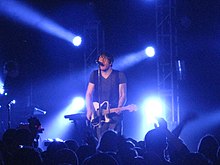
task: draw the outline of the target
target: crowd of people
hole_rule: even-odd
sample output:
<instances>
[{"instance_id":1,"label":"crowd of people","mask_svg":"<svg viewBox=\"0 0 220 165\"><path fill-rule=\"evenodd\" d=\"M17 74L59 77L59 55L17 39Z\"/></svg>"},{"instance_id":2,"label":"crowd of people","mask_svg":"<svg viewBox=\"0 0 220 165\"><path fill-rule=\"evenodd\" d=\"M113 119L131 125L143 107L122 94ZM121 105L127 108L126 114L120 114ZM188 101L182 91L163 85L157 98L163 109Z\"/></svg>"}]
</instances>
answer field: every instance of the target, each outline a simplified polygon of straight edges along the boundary
<instances>
[{"instance_id":1,"label":"crowd of people","mask_svg":"<svg viewBox=\"0 0 220 165\"><path fill-rule=\"evenodd\" d=\"M165 120L161 118L159 121L159 125L153 129L148 131L142 141L136 141L135 139L126 137L118 134L113 130L106 130L98 140L93 134L88 134L84 139L84 143L80 144L75 139L68 139L64 141L54 141L50 143L45 150L40 149L34 142L35 138L29 129L21 128L16 129L12 128L5 131L0 142L0 161L2 165L170 165L216 165L220 164L219 159L220 153L218 140L213 135L209 134L201 138L197 152L191 152L183 141L178 137L184 125L182 122L172 131L167 128L167 124Z\"/></svg>"}]
</instances>

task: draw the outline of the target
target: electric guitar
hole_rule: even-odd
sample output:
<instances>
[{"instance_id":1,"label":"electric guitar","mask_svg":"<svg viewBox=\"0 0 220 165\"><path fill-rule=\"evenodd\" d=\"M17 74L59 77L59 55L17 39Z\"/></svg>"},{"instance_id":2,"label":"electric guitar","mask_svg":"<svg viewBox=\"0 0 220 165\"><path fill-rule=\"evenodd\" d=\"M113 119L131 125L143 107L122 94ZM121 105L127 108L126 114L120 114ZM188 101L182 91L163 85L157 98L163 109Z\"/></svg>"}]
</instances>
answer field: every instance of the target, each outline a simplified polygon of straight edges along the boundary
<instances>
[{"instance_id":1,"label":"electric guitar","mask_svg":"<svg viewBox=\"0 0 220 165\"><path fill-rule=\"evenodd\" d=\"M123 107L114 108L110 108L109 103L108 101L104 101L104 102L100 104L100 109L99 107L99 103L97 102L93 102L93 107L94 105L95 112L92 116L91 122L93 126L99 126L100 124L105 122L106 123L111 121L111 120L108 116L109 114L114 113L120 114L123 111L127 111L132 112L137 110L137 106L133 104L128 105ZM101 108L101 112L100 110Z\"/></svg>"}]
</instances>

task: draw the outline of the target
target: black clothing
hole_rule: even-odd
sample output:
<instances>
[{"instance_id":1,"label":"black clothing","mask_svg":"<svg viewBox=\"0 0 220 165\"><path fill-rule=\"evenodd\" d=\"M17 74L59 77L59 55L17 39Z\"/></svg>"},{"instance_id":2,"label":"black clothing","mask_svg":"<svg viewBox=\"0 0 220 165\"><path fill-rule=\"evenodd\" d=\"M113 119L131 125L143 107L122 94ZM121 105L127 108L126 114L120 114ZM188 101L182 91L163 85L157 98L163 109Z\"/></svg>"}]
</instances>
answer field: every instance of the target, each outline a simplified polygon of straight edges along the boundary
<instances>
[{"instance_id":1,"label":"black clothing","mask_svg":"<svg viewBox=\"0 0 220 165\"><path fill-rule=\"evenodd\" d=\"M108 101L110 105L110 108L113 108L118 107L119 93L119 84L122 84L127 82L126 77L124 73L116 70L112 70L112 72L109 76L109 77L105 79L105 78L101 76L101 81L100 79L101 84L98 84L98 70L96 70L92 72L90 76L89 82L95 84L95 88L93 101L95 102L99 102L98 89L99 87L100 89L100 103L105 102L103 101Z\"/></svg>"},{"instance_id":2,"label":"black clothing","mask_svg":"<svg viewBox=\"0 0 220 165\"><path fill-rule=\"evenodd\" d=\"M119 97L119 84L127 83L127 81L126 77L124 73L117 70L112 70L111 74L106 78L103 77L98 75L98 70L96 70L91 73L90 77L89 82L94 84L95 85L95 89L93 97L93 102L99 102L100 104L104 102L104 101L108 101L109 103L110 109L112 108L116 108L118 107ZM107 123L102 123L102 125L97 127L96 128L96 132L98 139L102 134L103 132L109 129L115 130L118 134L121 134L122 130L122 114L119 115L115 113L112 113L107 115L111 120ZM99 92L100 89L100 94Z\"/></svg>"}]
</instances>

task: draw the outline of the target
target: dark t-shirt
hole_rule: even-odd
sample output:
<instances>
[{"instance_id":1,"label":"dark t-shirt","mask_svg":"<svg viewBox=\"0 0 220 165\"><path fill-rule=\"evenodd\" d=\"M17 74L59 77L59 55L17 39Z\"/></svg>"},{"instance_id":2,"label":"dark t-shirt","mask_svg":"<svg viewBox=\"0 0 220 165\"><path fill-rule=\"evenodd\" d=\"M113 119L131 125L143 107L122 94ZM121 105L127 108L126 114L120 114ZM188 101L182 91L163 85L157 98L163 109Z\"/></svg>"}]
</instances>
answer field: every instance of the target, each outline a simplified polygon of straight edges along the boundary
<instances>
[{"instance_id":1,"label":"dark t-shirt","mask_svg":"<svg viewBox=\"0 0 220 165\"><path fill-rule=\"evenodd\" d=\"M98 92L100 89L100 103L103 103L104 101L108 101L110 105L110 108L114 108L118 106L119 94L119 84L127 83L127 80L125 75L123 72L116 70L112 70L112 71L108 78L106 80L105 78L101 76L100 83L99 85L98 81L98 70L96 70L92 72L90 76L89 82L95 84L95 88L93 101L98 102L99 102L99 97Z\"/></svg>"}]
</instances>

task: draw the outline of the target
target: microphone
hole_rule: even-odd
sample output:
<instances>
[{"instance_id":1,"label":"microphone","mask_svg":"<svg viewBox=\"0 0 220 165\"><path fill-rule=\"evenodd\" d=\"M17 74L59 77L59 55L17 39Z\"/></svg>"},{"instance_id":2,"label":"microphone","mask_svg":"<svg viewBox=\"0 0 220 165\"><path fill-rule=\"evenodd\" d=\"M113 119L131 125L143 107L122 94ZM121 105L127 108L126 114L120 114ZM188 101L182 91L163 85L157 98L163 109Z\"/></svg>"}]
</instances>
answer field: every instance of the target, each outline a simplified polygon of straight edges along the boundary
<instances>
[{"instance_id":1,"label":"microphone","mask_svg":"<svg viewBox=\"0 0 220 165\"><path fill-rule=\"evenodd\" d=\"M96 59L96 63L101 66L103 66L105 65L101 62L97 60Z\"/></svg>"}]
</instances>

